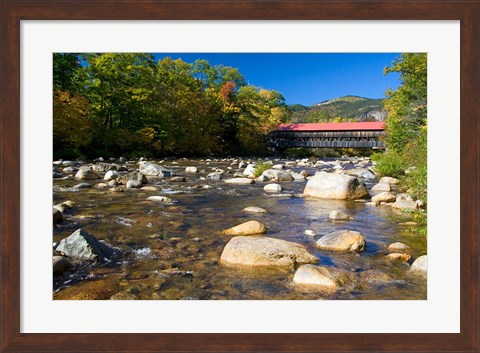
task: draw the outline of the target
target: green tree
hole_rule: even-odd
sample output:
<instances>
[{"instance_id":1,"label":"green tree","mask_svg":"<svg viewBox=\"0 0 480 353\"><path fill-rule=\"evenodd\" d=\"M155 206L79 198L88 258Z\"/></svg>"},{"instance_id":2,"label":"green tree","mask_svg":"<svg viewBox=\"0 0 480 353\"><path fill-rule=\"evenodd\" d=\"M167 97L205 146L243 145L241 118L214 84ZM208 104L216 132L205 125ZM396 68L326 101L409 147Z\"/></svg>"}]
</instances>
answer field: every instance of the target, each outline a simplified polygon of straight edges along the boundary
<instances>
[{"instance_id":1,"label":"green tree","mask_svg":"<svg viewBox=\"0 0 480 353\"><path fill-rule=\"evenodd\" d=\"M386 141L387 151L378 162L376 170L393 171L397 174L402 174L406 167L411 171L403 179L403 183L414 197L421 199L426 205L427 199L427 53L405 53L393 62L391 67L385 69L385 73L396 72L400 73L401 84L397 90L391 90L386 93L388 97L385 101L385 108L389 114L386 120Z\"/></svg>"},{"instance_id":2,"label":"green tree","mask_svg":"<svg viewBox=\"0 0 480 353\"><path fill-rule=\"evenodd\" d=\"M397 90L391 90L387 91L387 98L384 104L385 109L388 113L388 118L386 119L387 131L386 143L388 147L397 151L401 151L406 145L417 137L422 127L426 125L427 119L427 53L404 53L398 59L394 61L391 67L385 69L385 74L393 72L400 73L400 80L401 84Z\"/></svg>"},{"instance_id":3,"label":"green tree","mask_svg":"<svg viewBox=\"0 0 480 353\"><path fill-rule=\"evenodd\" d=\"M107 53L103 54L92 54L87 56L88 66L87 71L89 75L88 98L91 105L91 119L95 125L95 139L97 147L109 149L114 153L121 153L133 148L138 139L133 132L142 128L152 112L152 105L153 81L155 64L152 56L148 54L124 53Z\"/></svg>"},{"instance_id":4,"label":"green tree","mask_svg":"<svg viewBox=\"0 0 480 353\"><path fill-rule=\"evenodd\" d=\"M53 90L56 91L70 92L72 94L80 94L84 92L85 83L86 77L81 64L79 55L72 53L53 53Z\"/></svg>"}]
</instances>

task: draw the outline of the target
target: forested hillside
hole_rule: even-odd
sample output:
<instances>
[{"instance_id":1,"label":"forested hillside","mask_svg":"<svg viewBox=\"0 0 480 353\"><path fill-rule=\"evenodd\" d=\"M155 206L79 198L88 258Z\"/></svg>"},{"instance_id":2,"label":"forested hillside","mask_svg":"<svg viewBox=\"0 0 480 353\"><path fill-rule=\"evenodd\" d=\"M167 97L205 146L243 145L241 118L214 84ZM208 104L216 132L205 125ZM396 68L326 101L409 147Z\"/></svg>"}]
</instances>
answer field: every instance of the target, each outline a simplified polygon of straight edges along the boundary
<instances>
[{"instance_id":1,"label":"forested hillside","mask_svg":"<svg viewBox=\"0 0 480 353\"><path fill-rule=\"evenodd\" d=\"M310 123L336 121L336 122L347 121L382 121L386 118L386 114L383 110L383 99L372 99L355 96L345 96L318 103L311 106L298 105L293 105L289 106L292 113L291 119L292 123L299 123L301 122Z\"/></svg>"},{"instance_id":2,"label":"forested hillside","mask_svg":"<svg viewBox=\"0 0 480 353\"><path fill-rule=\"evenodd\" d=\"M205 60L198 60L192 64L168 57L156 62L151 54L120 53L86 54L55 53L53 57L53 104L54 134L53 141L55 158L71 158L79 156L93 157L126 156L151 156L174 155L190 156L240 154L262 154L266 152L266 133L289 119L284 97L278 92L247 85L243 76L236 68L224 66L213 66Z\"/></svg>"}]
</instances>

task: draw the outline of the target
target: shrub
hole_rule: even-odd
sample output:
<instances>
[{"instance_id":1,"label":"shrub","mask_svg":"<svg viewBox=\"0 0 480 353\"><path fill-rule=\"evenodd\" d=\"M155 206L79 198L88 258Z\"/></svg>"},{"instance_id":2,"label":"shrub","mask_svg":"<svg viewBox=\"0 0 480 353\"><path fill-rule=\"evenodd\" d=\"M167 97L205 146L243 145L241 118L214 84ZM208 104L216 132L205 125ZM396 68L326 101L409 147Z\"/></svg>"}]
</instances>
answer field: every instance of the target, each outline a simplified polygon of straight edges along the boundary
<instances>
[{"instance_id":1,"label":"shrub","mask_svg":"<svg viewBox=\"0 0 480 353\"><path fill-rule=\"evenodd\" d=\"M255 177L259 177L264 171L269 169L272 167L272 163L270 162L260 162L254 166L254 175Z\"/></svg>"},{"instance_id":2,"label":"shrub","mask_svg":"<svg viewBox=\"0 0 480 353\"><path fill-rule=\"evenodd\" d=\"M412 196L422 200L425 204L427 201L427 131L425 126L420 132L418 136L415 140L408 144L406 149L405 158L409 165L416 166L410 173L406 175L405 180L407 187L411 190Z\"/></svg>"},{"instance_id":3,"label":"shrub","mask_svg":"<svg viewBox=\"0 0 480 353\"><path fill-rule=\"evenodd\" d=\"M399 177L404 174L406 167L406 162L404 158L401 154L394 151L388 151L381 155L375 155L374 159L371 160L376 160L377 164L375 166L375 171L384 176Z\"/></svg>"}]
</instances>

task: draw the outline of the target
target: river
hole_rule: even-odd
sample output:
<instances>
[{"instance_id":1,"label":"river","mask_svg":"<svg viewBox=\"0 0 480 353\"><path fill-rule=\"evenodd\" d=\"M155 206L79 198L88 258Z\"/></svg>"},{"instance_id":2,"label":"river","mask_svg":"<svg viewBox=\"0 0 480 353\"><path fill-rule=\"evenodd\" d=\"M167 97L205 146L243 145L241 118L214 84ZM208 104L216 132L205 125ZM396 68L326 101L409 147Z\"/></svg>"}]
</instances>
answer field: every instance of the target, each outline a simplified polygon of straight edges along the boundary
<instances>
[{"instance_id":1,"label":"river","mask_svg":"<svg viewBox=\"0 0 480 353\"><path fill-rule=\"evenodd\" d=\"M238 167L239 159L170 159L161 161L162 165L187 178L185 182L173 182L168 178L149 178L149 185L157 185L160 191L147 191L135 189L118 192L98 188L72 189L80 181L54 179L53 204L73 200L76 206L65 212L63 222L53 227L53 242L57 243L80 228L122 250L124 254L123 258L112 263L93 265L86 263L76 263L74 270L53 278L53 299L277 299L427 299L426 277L411 276L408 263L385 261L386 248L390 243L401 242L410 247L411 262L420 255L426 254L426 237L418 234L415 226L405 226L400 223L412 221L412 216L386 206L375 207L359 201L340 201L319 199L302 195L307 181L280 182L284 190L279 194L266 194L263 189L266 182L247 185L234 185L205 179L207 174L220 168L230 176L245 169ZM319 259L319 264L350 271L356 278L352 283L333 293L301 290L291 283L295 271L284 269L249 269L228 267L218 262L225 245L232 237L217 233L253 218L267 225L266 236L302 244ZM367 240L366 251L358 254L330 252L317 249L315 243L321 236L340 229L351 229L361 232ZM326 164L324 168L295 163L290 169L296 172L304 170L311 175L320 170L331 168L333 164ZM327 216L331 210L341 210L354 218L349 221L330 221ZM173 204L161 204L145 200L152 195L168 196L173 200ZM339 161L344 169L354 168L359 159L345 159ZM249 206L257 206L266 209L268 213L247 213L241 209ZM185 166L196 166L201 172L194 174L185 174ZM131 170L137 168L134 161L125 165ZM376 180L365 180L369 190ZM316 236L306 235L304 230L312 230ZM279 159L276 164L295 160ZM87 181L93 186L102 180ZM57 165L54 170L61 174L62 168ZM371 166L364 161L363 167Z\"/></svg>"}]
</instances>

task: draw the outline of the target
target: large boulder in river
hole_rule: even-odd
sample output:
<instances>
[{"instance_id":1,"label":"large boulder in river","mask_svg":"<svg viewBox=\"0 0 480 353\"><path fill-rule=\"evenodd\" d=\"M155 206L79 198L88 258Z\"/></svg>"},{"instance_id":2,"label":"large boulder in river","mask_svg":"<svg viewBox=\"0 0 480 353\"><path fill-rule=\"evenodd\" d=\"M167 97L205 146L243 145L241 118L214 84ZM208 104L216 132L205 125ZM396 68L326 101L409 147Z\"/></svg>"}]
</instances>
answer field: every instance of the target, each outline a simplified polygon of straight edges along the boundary
<instances>
[{"instance_id":1,"label":"large boulder in river","mask_svg":"<svg viewBox=\"0 0 480 353\"><path fill-rule=\"evenodd\" d=\"M135 171L130 173L129 173L119 178L117 178L117 182L124 185L127 185L128 181L132 180L141 182L142 184L146 184L149 182L148 181L147 177L143 174L137 171Z\"/></svg>"},{"instance_id":2,"label":"large boulder in river","mask_svg":"<svg viewBox=\"0 0 480 353\"><path fill-rule=\"evenodd\" d=\"M298 264L317 263L318 259L307 251L302 245L283 240L266 237L249 237L239 236L233 238L228 242L223 251L220 260L221 263L229 265L259 267L282 267L293 268Z\"/></svg>"},{"instance_id":3,"label":"large boulder in river","mask_svg":"<svg viewBox=\"0 0 480 353\"><path fill-rule=\"evenodd\" d=\"M358 178L346 175L342 175L329 173L318 173L309 180L304 190L305 195L328 199L351 200L366 198L370 196L364 183L358 180Z\"/></svg>"},{"instance_id":4,"label":"large boulder in river","mask_svg":"<svg viewBox=\"0 0 480 353\"><path fill-rule=\"evenodd\" d=\"M266 176L269 180L276 181L292 181L294 180L293 176L289 173L288 172L276 169L268 169L263 172L262 175Z\"/></svg>"},{"instance_id":5,"label":"large boulder in river","mask_svg":"<svg viewBox=\"0 0 480 353\"><path fill-rule=\"evenodd\" d=\"M316 242L316 246L321 249L333 251L364 251L366 248L366 242L364 236L360 232L349 230L340 230L325 235Z\"/></svg>"},{"instance_id":6,"label":"large boulder in river","mask_svg":"<svg viewBox=\"0 0 480 353\"><path fill-rule=\"evenodd\" d=\"M223 231L222 234L227 235L241 236L250 235L261 234L266 232L266 226L260 222L259 222L255 220L251 220L238 225L229 229Z\"/></svg>"},{"instance_id":7,"label":"large boulder in river","mask_svg":"<svg viewBox=\"0 0 480 353\"><path fill-rule=\"evenodd\" d=\"M90 169L90 167L81 167L78 171L75 176L76 179L85 180L90 180L101 179L101 176L99 175L95 172Z\"/></svg>"},{"instance_id":8,"label":"large boulder in river","mask_svg":"<svg viewBox=\"0 0 480 353\"><path fill-rule=\"evenodd\" d=\"M139 172L147 176L168 177L169 177L173 176L173 172L163 166L150 162L140 162L139 165Z\"/></svg>"},{"instance_id":9,"label":"large boulder in river","mask_svg":"<svg viewBox=\"0 0 480 353\"><path fill-rule=\"evenodd\" d=\"M62 240L56 249L56 251L64 254L72 259L87 260L107 260L112 258L117 251L117 250L105 242L99 241L92 235L81 229L79 229Z\"/></svg>"},{"instance_id":10,"label":"large boulder in river","mask_svg":"<svg viewBox=\"0 0 480 353\"><path fill-rule=\"evenodd\" d=\"M299 267L294 276L293 283L297 286L309 288L328 292L337 290L349 275L342 271L330 267L318 266L307 264Z\"/></svg>"},{"instance_id":11,"label":"large boulder in river","mask_svg":"<svg viewBox=\"0 0 480 353\"><path fill-rule=\"evenodd\" d=\"M410 268L410 272L418 274L425 275L427 274L428 264L428 259L427 255L423 255L423 256L418 257L412 264Z\"/></svg>"}]
</instances>

